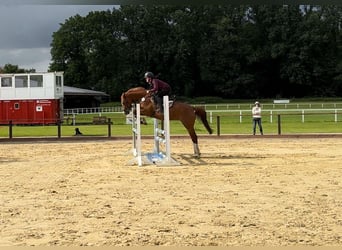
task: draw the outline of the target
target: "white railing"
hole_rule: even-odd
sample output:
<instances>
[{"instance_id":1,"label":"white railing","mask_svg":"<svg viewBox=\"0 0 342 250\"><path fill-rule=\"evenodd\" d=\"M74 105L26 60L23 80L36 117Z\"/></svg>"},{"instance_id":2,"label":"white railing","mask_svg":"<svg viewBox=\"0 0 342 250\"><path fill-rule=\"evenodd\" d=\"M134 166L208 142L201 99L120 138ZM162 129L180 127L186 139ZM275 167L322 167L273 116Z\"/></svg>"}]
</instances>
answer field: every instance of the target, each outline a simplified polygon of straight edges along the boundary
<instances>
[{"instance_id":1,"label":"white railing","mask_svg":"<svg viewBox=\"0 0 342 250\"><path fill-rule=\"evenodd\" d=\"M288 111L298 110L299 109L304 110L308 109L313 110L324 109L328 110L335 109L342 109L342 103L301 103L293 104L281 103L277 104L273 103L266 103L261 105L262 109L265 110L269 109L274 111L278 110L282 110L284 109ZM243 111L247 109L251 109L253 106L253 104L236 104L232 103L226 104L193 104L193 106L201 106L205 108L207 112L214 111L222 112L227 111L239 111L239 110ZM64 114L68 115L73 114L101 113L114 112L122 112L122 107L119 105L111 107L102 107L82 108L64 109Z\"/></svg>"},{"instance_id":2,"label":"white railing","mask_svg":"<svg viewBox=\"0 0 342 250\"><path fill-rule=\"evenodd\" d=\"M113 107L98 107L86 108L82 108L64 109L63 111L64 115L80 114L84 114L103 113L109 113L118 112L122 112L122 107L120 106L115 106Z\"/></svg>"},{"instance_id":3,"label":"white railing","mask_svg":"<svg viewBox=\"0 0 342 250\"><path fill-rule=\"evenodd\" d=\"M303 124L304 123L307 116L312 115L330 115L332 116L334 121L337 122L339 121L339 117L342 117L342 112L342 108L340 109L285 109L263 110L262 113L264 118L269 117L269 122L273 124L274 117L277 117L278 114L283 115L294 115L301 116L301 120ZM226 113L231 114L239 118L239 122L242 123L243 119L243 118L248 119L250 119L251 115L251 110L210 110L206 112L209 114L209 120L211 124L213 121L213 117L215 113ZM342 118L340 119L342 122Z\"/></svg>"},{"instance_id":4,"label":"white railing","mask_svg":"<svg viewBox=\"0 0 342 250\"><path fill-rule=\"evenodd\" d=\"M342 109L342 103L265 103L260 105L264 109L338 109ZM223 104L195 104L192 106L200 106L204 107L207 111L210 110L231 110L250 109L252 108L254 104L253 103L249 104L243 103L242 104L236 103L231 103L227 104L221 103Z\"/></svg>"},{"instance_id":5,"label":"white railing","mask_svg":"<svg viewBox=\"0 0 342 250\"><path fill-rule=\"evenodd\" d=\"M269 117L270 124L278 114L290 114L296 113L296 115L301 115L302 122L305 122L305 117L308 115L312 115L313 112L320 113L330 114L334 116L334 121L337 122L342 114L342 103L324 103L320 104L316 103L314 104L305 103L301 104L262 104L263 112L263 117ZM235 114L239 119L241 124L243 117L247 117L251 115L251 109L254 104L214 104L198 105L194 105L195 106L203 106L206 110L209 115L210 123L213 123L213 117L215 113L220 113ZM87 114L92 114L111 113L122 112L122 106L114 106L112 107L102 107L86 108L64 109L64 115ZM342 118L339 119L342 121Z\"/></svg>"}]
</instances>

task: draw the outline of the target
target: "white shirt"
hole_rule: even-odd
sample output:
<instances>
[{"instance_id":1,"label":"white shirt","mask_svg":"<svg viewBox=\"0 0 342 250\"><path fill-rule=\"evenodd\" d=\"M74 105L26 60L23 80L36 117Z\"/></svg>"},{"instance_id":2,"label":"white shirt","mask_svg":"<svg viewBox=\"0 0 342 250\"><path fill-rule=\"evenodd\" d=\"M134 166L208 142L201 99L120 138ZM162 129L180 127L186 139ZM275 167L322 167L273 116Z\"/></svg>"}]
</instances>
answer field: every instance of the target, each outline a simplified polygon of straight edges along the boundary
<instances>
[{"instance_id":1,"label":"white shirt","mask_svg":"<svg viewBox=\"0 0 342 250\"><path fill-rule=\"evenodd\" d=\"M261 118L261 107L257 106L254 106L252 109L253 118Z\"/></svg>"}]
</instances>

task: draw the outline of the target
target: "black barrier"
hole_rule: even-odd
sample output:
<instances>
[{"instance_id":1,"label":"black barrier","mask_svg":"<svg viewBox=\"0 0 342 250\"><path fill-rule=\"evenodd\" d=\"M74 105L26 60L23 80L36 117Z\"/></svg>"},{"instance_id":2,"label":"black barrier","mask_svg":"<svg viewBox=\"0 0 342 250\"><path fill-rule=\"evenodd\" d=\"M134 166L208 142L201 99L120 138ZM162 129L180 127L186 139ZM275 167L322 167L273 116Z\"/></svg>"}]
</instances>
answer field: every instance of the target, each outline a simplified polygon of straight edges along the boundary
<instances>
[{"instance_id":1,"label":"black barrier","mask_svg":"<svg viewBox=\"0 0 342 250\"><path fill-rule=\"evenodd\" d=\"M108 119L105 124L107 124L107 137L110 138L112 137L112 129L111 129L113 122L112 124L111 118L108 118ZM7 125L8 127L8 137L9 139L13 139L13 129L14 125L12 120L10 120ZM64 121L60 120L56 122L57 130L57 138L61 138L62 136L62 126L63 122Z\"/></svg>"},{"instance_id":2,"label":"black barrier","mask_svg":"<svg viewBox=\"0 0 342 250\"><path fill-rule=\"evenodd\" d=\"M217 116L217 136L220 136L220 116Z\"/></svg>"},{"instance_id":3,"label":"black barrier","mask_svg":"<svg viewBox=\"0 0 342 250\"><path fill-rule=\"evenodd\" d=\"M12 139L13 137L13 124L12 120L10 121L9 122L9 138Z\"/></svg>"},{"instance_id":4,"label":"black barrier","mask_svg":"<svg viewBox=\"0 0 342 250\"><path fill-rule=\"evenodd\" d=\"M278 119L278 135L281 135L281 118L280 114L277 115Z\"/></svg>"},{"instance_id":5,"label":"black barrier","mask_svg":"<svg viewBox=\"0 0 342 250\"><path fill-rule=\"evenodd\" d=\"M57 129L58 131L57 132L58 138L61 138L61 127L62 121L60 120L58 120L57 125Z\"/></svg>"},{"instance_id":6,"label":"black barrier","mask_svg":"<svg viewBox=\"0 0 342 250\"><path fill-rule=\"evenodd\" d=\"M108 137L111 137L111 118L108 118Z\"/></svg>"}]
</instances>

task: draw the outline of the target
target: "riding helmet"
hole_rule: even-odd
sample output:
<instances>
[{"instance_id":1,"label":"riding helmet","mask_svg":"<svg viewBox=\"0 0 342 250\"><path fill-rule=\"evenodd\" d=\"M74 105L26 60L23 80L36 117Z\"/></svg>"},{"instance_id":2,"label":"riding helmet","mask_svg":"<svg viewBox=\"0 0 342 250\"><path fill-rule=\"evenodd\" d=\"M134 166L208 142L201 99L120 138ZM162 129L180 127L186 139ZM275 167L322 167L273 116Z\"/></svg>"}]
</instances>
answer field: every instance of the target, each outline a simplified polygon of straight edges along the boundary
<instances>
[{"instance_id":1,"label":"riding helmet","mask_svg":"<svg viewBox=\"0 0 342 250\"><path fill-rule=\"evenodd\" d=\"M154 78L154 74L151 72L146 72L144 76L144 78Z\"/></svg>"}]
</instances>

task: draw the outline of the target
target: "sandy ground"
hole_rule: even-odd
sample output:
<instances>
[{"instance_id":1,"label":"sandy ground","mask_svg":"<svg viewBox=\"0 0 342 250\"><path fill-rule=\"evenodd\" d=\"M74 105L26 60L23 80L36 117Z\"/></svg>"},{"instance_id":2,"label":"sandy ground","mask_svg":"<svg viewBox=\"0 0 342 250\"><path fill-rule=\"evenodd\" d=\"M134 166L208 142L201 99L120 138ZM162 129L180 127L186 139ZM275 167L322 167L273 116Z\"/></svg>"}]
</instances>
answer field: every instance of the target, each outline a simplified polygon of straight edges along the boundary
<instances>
[{"instance_id":1,"label":"sandy ground","mask_svg":"<svg viewBox=\"0 0 342 250\"><path fill-rule=\"evenodd\" d=\"M173 157L180 162L181 166L131 166L126 164L132 159L131 142L122 140L86 142L0 143L0 214L0 246L145 246L160 245L185 246L342 246L342 139L288 139L284 138L244 139L200 139L201 159L192 158L192 145L188 138L172 140ZM152 140L143 140L144 152L153 151Z\"/></svg>"}]
</instances>

